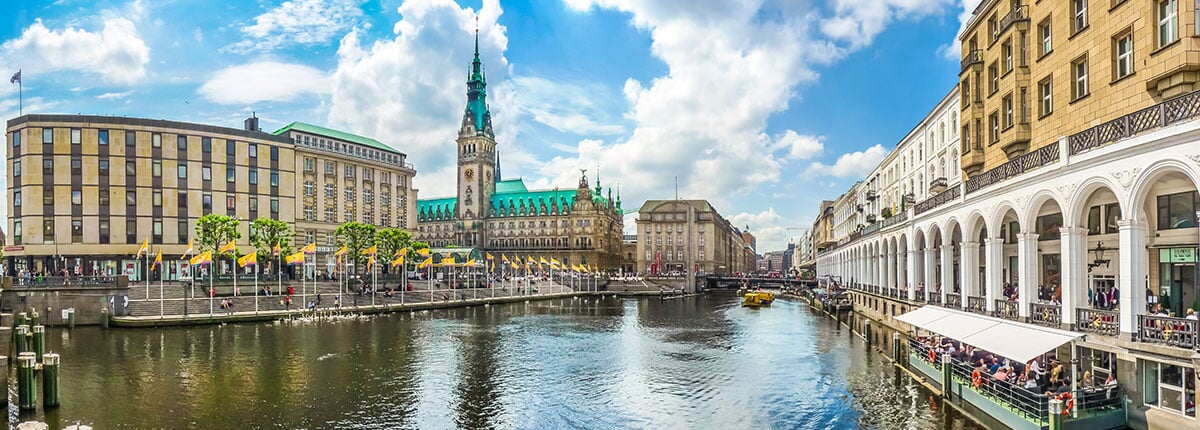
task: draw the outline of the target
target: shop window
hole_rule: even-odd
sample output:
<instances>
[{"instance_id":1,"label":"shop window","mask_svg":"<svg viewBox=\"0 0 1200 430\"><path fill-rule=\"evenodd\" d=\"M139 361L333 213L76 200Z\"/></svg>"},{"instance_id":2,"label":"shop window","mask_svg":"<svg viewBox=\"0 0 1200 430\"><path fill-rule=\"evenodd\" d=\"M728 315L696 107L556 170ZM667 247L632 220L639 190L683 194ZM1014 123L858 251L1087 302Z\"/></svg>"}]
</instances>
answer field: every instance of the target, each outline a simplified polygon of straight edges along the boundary
<instances>
[{"instance_id":1,"label":"shop window","mask_svg":"<svg viewBox=\"0 0 1200 430\"><path fill-rule=\"evenodd\" d=\"M1188 228L1195 227L1197 220L1195 211L1196 211L1197 192L1193 191L1166 195L1161 195L1157 197L1158 230L1164 230L1180 228Z\"/></svg>"},{"instance_id":2,"label":"shop window","mask_svg":"<svg viewBox=\"0 0 1200 430\"><path fill-rule=\"evenodd\" d=\"M1193 368L1189 366L1180 366L1172 364L1138 359L1139 366L1142 370L1142 376L1144 403L1148 406L1154 407L1195 418L1194 400L1195 396L1195 376Z\"/></svg>"},{"instance_id":3,"label":"shop window","mask_svg":"<svg viewBox=\"0 0 1200 430\"><path fill-rule=\"evenodd\" d=\"M1059 231L1062 225L1062 213L1057 213L1039 216L1036 221L1036 231L1038 235L1038 240L1058 240L1060 236Z\"/></svg>"}]
</instances>

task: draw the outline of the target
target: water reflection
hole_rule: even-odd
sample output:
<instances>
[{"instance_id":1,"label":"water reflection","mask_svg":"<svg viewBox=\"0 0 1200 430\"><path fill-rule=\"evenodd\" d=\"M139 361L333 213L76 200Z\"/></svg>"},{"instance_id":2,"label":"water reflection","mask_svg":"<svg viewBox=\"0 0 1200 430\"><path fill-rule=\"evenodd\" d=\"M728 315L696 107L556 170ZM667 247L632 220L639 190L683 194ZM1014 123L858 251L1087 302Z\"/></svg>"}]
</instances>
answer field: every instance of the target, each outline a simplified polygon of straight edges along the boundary
<instances>
[{"instance_id":1,"label":"water reflection","mask_svg":"<svg viewBox=\"0 0 1200 430\"><path fill-rule=\"evenodd\" d=\"M804 305L781 300L766 309L742 308L734 297L715 295L675 300L582 298L388 315L367 320L292 326L276 324L236 325L158 330L108 330L84 328L48 335L48 349L64 354L61 409L32 416L52 421L52 429L79 421L100 428L535 428L970 428L968 420L940 409L940 402L904 376L898 378L890 363L832 320L814 315ZM875 330L880 339L890 341L890 332ZM18 417L10 407L10 423Z\"/></svg>"}]
</instances>

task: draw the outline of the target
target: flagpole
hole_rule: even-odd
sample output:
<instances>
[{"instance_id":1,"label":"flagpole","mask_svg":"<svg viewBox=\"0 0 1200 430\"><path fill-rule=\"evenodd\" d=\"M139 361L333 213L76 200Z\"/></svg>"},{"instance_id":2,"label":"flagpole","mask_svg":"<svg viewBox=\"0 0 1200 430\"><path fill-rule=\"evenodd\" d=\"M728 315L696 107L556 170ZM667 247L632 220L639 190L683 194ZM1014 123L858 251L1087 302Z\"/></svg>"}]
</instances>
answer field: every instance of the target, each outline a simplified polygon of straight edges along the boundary
<instances>
[{"instance_id":1,"label":"flagpole","mask_svg":"<svg viewBox=\"0 0 1200 430\"><path fill-rule=\"evenodd\" d=\"M151 276L150 274L152 269L148 267L148 257L149 249L147 249L146 253L143 257L145 266L147 264L147 272L146 270L147 275L145 280L146 288L146 293L145 295L148 300L149 294L149 281Z\"/></svg>"},{"instance_id":2,"label":"flagpole","mask_svg":"<svg viewBox=\"0 0 1200 430\"><path fill-rule=\"evenodd\" d=\"M163 280L160 272L160 319L164 317L165 311L163 299L164 295L164 291Z\"/></svg>"},{"instance_id":3,"label":"flagpole","mask_svg":"<svg viewBox=\"0 0 1200 430\"><path fill-rule=\"evenodd\" d=\"M237 284L238 272L237 255L236 257L237 252L235 251L231 257L232 261L233 275L233 288L234 296L238 296L238 289Z\"/></svg>"},{"instance_id":4,"label":"flagpole","mask_svg":"<svg viewBox=\"0 0 1200 430\"><path fill-rule=\"evenodd\" d=\"M208 294L210 297L210 315L214 314L213 305L213 301L215 297L214 285L213 284L215 276L213 264L210 257L209 265L210 285L210 289Z\"/></svg>"},{"instance_id":5,"label":"flagpole","mask_svg":"<svg viewBox=\"0 0 1200 430\"><path fill-rule=\"evenodd\" d=\"M371 297L372 307L375 307L375 298L377 291L377 279L375 267L374 268L375 264L371 264L369 268L371 272L372 276L372 291ZM373 261L375 255L372 255L372 263Z\"/></svg>"},{"instance_id":6,"label":"flagpole","mask_svg":"<svg viewBox=\"0 0 1200 430\"><path fill-rule=\"evenodd\" d=\"M256 256L255 258L254 273L254 286L255 308L256 315L259 311L258 277Z\"/></svg>"}]
</instances>

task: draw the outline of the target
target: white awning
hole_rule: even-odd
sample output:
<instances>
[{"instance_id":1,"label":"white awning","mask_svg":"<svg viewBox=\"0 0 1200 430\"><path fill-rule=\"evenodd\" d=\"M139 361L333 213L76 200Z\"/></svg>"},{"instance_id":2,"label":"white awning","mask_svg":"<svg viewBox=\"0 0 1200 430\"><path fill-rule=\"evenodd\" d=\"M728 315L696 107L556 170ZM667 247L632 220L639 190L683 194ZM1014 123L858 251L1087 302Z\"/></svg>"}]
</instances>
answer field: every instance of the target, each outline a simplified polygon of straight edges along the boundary
<instances>
[{"instance_id":1,"label":"white awning","mask_svg":"<svg viewBox=\"0 0 1200 430\"><path fill-rule=\"evenodd\" d=\"M896 319L922 329L956 340L1010 359L1025 362L1069 342L1082 339L1084 334L1076 332L1050 328L934 306L927 305L896 317Z\"/></svg>"}]
</instances>

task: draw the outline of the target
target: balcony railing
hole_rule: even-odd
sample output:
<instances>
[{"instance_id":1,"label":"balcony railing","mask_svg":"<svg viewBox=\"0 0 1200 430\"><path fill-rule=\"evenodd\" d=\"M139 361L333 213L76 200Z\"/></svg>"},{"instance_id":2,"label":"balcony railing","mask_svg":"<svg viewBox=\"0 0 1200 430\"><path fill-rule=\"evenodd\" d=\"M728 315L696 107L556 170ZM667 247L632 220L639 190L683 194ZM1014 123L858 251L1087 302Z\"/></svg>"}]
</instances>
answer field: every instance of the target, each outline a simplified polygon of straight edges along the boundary
<instances>
[{"instance_id":1,"label":"balcony railing","mask_svg":"<svg viewBox=\"0 0 1200 430\"><path fill-rule=\"evenodd\" d=\"M1184 348L1193 349L1197 346L1197 321L1188 319L1145 315L1138 315L1138 331L1135 336L1139 342L1155 343Z\"/></svg>"},{"instance_id":2,"label":"balcony railing","mask_svg":"<svg viewBox=\"0 0 1200 430\"><path fill-rule=\"evenodd\" d=\"M902 211L897 214L885 219L881 223L881 228L885 228L908 221L908 215L907 211Z\"/></svg>"},{"instance_id":3,"label":"balcony railing","mask_svg":"<svg viewBox=\"0 0 1200 430\"><path fill-rule=\"evenodd\" d=\"M882 227L881 223L874 222L869 216L868 221L872 223L868 225L863 228L862 233L863 235L867 235L872 234L879 231Z\"/></svg>"},{"instance_id":4,"label":"balcony railing","mask_svg":"<svg viewBox=\"0 0 1200 430\"><path fill-rule=\"evenodd\" d=\"M1076 309L1076 317L1075 330L1078 331L1114 336L1118 335L1119 325L1119 312L1104 310L1084 308Z\"/></svg>"},{"instance_id":5,"label":"balcony railing","mask_svg":"<svg viewBox=\"0 0 1200 430\"><path fill-rule=\"evenodd\" d=\"M1055 142L1033 151L1013 158L1009 161L980 175L967 179L965 183L966 193L972 193L994 184L1050 164L1056 162L1060 159L1059 144Z\"/></svg>"},{"instance_id":6,"label":"balcony railing","mask_svg":"<svg viewBox=\"0 0 1200 430\"><path fill-rule=\"evenodd\" d=\"M918 215L955 200L961 196L961 187L955 186L933 196L919 203L914 206L914 215Z\"/></svg>"},{"instance_id":7,"label":"balcony railing","mask_svg":"<svg viewBox=\"0 0 1200 430\"><path fill-rule=\"evenodd\" d=\"M929 296L929 300L928 303L934 305L940 305L942 301L941 302L941 298L940 293L932 292L931 292Z\"/></svg>"},{"instance_id":8,"label":"balcony railing","mask_svg":"<svg viewBox=\"0 0 1200 430\"><path fill-rule=\"evenodd\" d=\"M1027 6L1023 5L1013 8L1008 14L1003 17L999 23L998 33L1003 34L1005 30L1015 23L1021 21L1025 21L1029 20Z\"/></svg>"},{"instance_id":9,"label":"balcony railing","mask_svg":"<svg viewBox=\"0 0 1200 430\"><path fill-rule=\"evenodd\" d=\"M962 296L959 294L947 294L945 306L951 308L958 309L962 309Z\"/></svg>"},{"instance_id":10,"label":"balcony railing","mask_svg":"<svg viewBox=\"0 0 1200 430\"><path fill-rule=\"evenodd\" d=\"M1062 320L1062 309L1061 305L1034 303L1030 303L1030 322L1041 325L1057 328L1061 326Z\"/></svg>"},{"instance_id":11,"label":"balcony railing","mask_svg":"<svg viewBox=\"0 0 1200 430\"><path fill-rule=\"evenodd\" d=\"M1020 319L1019 312L1019 302L1011 301L1004 299L994 299L994 307L993 316L1016 321Z\"/></svg>"},{"instance_id":12,"label":"balcony railing","mask_svg":"<svg viewBox=\"0 0 1200 430\"><path fill-rule=\"evenodd\" d=\"M866 199L869 201L873 201L877 199L878 195L876 191L874 190L868 190L866 194Z\"/></svg>"},{"instance_id":13,"label":"balcony railing","mask_svg":"<svg viewBox=\"0 0 1200 430\"><path fill-rule=\"evenodd\" d=\"M934 178L930 183L930 187L929 189L931 193L939 193L945 190L948 186L948 179L944 177Z\"/></svg>"},{"instance_id":14,"label":"balcony railing","mask_svg":"<svg viewBox=\"0 0 1200 430\"><path fill-rule=\"evenodd\" d=\"M967 299L967 306L966 310L974 313L986 315L986 297L968 296Z\"/></svg>"},{"instance_id":15,"label":"balcony railing","mask_svg":"<svg viewBox=\"0 0 1200 430\"><path fill-rule=\"evenodd\" d=\"M973 65L978 64L982 64L982 59L981 50L975 49L970 51L965 55L961 61L961 71L965 71L965 70Z\"/></svg>"},{"instance_id":16,"label":"balcony railing","mask_svg":"<svg viewBox=\"0 0 1200 430\"><path fill-rule=\"evenodd\" d=\"M1074 155L1118 141L1128 138L1149 130L1166 126L1184 120L1200 116L1200 90L1175 98L1160 103L1101 124L1068 137L1068 142L1070 154Z\"/></svg>"}]
</instances>

